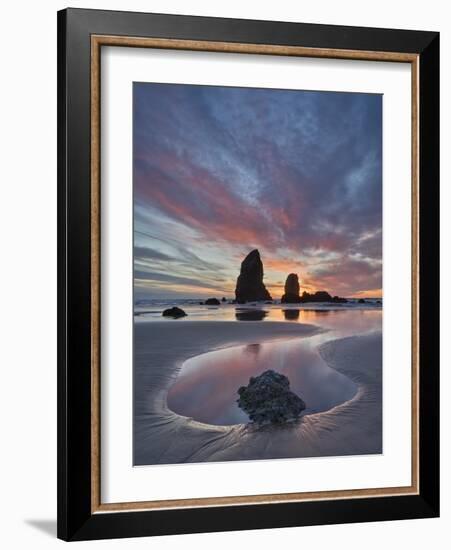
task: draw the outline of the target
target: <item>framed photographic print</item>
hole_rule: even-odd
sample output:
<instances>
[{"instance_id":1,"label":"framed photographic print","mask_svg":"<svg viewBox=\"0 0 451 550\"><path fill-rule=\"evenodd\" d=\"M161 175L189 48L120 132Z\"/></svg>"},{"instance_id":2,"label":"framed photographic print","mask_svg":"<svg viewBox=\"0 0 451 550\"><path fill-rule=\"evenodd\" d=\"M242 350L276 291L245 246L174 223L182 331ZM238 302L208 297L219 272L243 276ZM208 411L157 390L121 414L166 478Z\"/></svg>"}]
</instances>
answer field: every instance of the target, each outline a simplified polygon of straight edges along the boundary
<instances>
[{"instance_id":1,"label":"framed photographic print","mask_svg":"<svg viewBox=\"0 0 451 550\"><path fill-rule=\"evenodd\" d=\"M59 344L58 425L58 537L74 540L432 517L439 514L438 323L439 34L430 32L70 9L58 13Z\"/></svg>"}]
</instances>

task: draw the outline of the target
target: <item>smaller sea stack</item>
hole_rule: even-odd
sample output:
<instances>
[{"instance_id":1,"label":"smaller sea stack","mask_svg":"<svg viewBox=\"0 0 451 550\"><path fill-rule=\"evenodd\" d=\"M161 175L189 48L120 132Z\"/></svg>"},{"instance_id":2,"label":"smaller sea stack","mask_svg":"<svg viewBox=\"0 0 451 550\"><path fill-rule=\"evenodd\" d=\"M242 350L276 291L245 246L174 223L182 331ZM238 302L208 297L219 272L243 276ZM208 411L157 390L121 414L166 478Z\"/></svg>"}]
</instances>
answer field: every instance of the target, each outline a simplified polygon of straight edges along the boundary
<instances>
[{"instance_id":1,"label":"smaller sea stack","mask_svg":"<svg viewBox=\"0 0 451 550\"><path fill-rule=\"evenodd\" d=\"M299 294L300 288L299 282L298 275L294 273L290 273L287 278L285 284L285 292L281 299L281 303L300 303L301 299Z\"/></svg>"}]
</instances>

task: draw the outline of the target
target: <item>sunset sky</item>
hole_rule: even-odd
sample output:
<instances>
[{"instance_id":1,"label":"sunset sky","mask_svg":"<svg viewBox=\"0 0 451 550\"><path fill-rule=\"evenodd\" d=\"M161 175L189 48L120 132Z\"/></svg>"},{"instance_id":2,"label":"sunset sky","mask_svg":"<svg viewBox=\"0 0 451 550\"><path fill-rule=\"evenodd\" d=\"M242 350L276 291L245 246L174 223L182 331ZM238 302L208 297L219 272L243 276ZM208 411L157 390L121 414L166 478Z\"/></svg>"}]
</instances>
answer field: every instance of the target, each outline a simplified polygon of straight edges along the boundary
<instances>
[{"instance_id":1,"label":"sunset sky","mask_svg":"<svg viewBox=\"0 0 451 550\"><path fill-rule=\"evenodd\" d=\"M281 298L286 277L291 271L298 274L302 291L326 290L341 297L382 296L382 95L255 89L143 83L135 83L133 89L134 107L134 242L135 298L178 298L233 297L241 261L254 247L259 249L264 266L266 286L274 298Z\"/></svg>"}]
</instances>

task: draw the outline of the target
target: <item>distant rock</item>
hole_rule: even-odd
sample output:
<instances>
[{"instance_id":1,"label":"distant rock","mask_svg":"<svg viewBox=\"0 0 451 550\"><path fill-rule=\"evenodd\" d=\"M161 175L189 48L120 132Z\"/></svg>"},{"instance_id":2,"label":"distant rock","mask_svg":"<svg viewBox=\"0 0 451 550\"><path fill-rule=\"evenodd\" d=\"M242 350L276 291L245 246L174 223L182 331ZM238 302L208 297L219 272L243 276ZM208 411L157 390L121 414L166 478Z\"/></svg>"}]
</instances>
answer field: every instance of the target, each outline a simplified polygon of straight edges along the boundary
<instances>
[{"instance_id":1,"label":"distant rock","mask_svg":"<svg viewBox=\"0 0 451 550\"><path fill-rule=\"evenodd\" d=\"M279 424L292 421L298 418L306 406L303 400L290 390L290 385L287 377L272 370L268 370L256 377L251 377L248 386L243 386L238 389L239 398L237 401L239 407L247 413L251 421L260 424Z\"/></svg>"},{"instance_id":2,"label":"distant rock","mask_svg":"<svg viewBox=\"0 0 451 550\"><path fill-rule=\"evenodd\" d=\"M335 296L332 298L332 302L337 303L346 303L349 301L345 298L337 296Z\"/></svg>"},{"instance_id":3,"label":"distant rock","mask_svg":"<svg viewBox=\"0 0 451 550\"><path fill-rule=\"evenodd\" d=\"M314 302L337 303L347 303L348 301L347 299L342 297L336 296L332 297L327 291L316 291L315 293L311 294L305 291L302 294L300 301L303 303L310 302Z\"/></svg>"},{"instance_id":4,"label":"distant rock","mask_svg":"<svg viewBox=\"0 0 451 550\"><path fill-rule=\"evenodd\" d=\"M287 278L285 284L285 292L281 299L281 303L300 303L301 299L299 295L300 287L299 282L298 275L294 273L290 273Z\"/></svg>"},{"instance_id":5,"label":"distant rock","mask_svg":"<svg viewBox=\"0 0 451 550\"><path fill-rule=\"evenodd\" d=\"M309 292L304 291L301 297L301 301L304 302L331 302L333 301L332 297L328 292L324 291L318 291L313 294L307 293Z\"/></svg>"},{"instance_id":6,"label":"distant rock","mask_svg":"<svg viewBox=\"0 0 451 550\"><path fill-rule=\"evenodd\" d=\"M162 312L162 316L169 317L178 318L182 317L187 316L186 312L180 308L176 307L172 307L172 308L167 309Z\"/></svg>"},{"instance_id":7,"label":"distant rock","mask_svg":"<svg viewBox=\"0 0 451 550\"><path fill-rule=\"evenodd\" d=\"M225 297L222 297L222 300L220 301L225 302L227 301Z\"/></svg>"},{"instance_id":8,"label":"distant rock","mask_svg":"<svg viewBox=\"0 0 451 550\"><path fill-rule=\"evenodd\" d=\"M238 275L235 293L237 303L245 303L251 301L261 301L272 300L271 296L267 290L263 282L263 278L264 274L263 267L259 252L256 248L250 252L243 261L241 265L240 275Z\"/></svg>"},{"instance_id":9,"label":"distant rock","mask_svg":"<svg viewBox=\"0 0 451 550\"><path fill-rule=\"evenodd\" d=\"M358 303L361 304L365 304L366 302L365 300L361 298L361 299L358 300Z\"/></svg>"},{"instance_id":10,"label":"distant rock","mask_svg":"<svg viewBox=\"0 0 451 550\"><path fill-rule=\"evenodd\" d=\"M210 298L205 301L205 305L220 305L220 301L216 298Z\"/></svg>"}]
</instances>

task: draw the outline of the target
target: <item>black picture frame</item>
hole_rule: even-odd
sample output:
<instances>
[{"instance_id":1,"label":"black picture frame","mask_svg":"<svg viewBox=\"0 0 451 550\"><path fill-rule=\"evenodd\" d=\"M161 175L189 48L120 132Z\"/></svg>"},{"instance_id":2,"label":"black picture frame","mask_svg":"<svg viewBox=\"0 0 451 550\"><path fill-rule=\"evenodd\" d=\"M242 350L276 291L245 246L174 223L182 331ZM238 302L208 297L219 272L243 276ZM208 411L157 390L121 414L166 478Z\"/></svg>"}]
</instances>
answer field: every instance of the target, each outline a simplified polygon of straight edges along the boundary
<instances>
[{"instance_id":1,"label":"black picture frame","mask_svg":"<svg viewBox=\"0 0 451 550\"><path fill-rule=\"evenodd\" d=\"M78 9L69 9L58 12L58 537L65 540L80 540L283 527L308 525L435 517L439 515L439 33L430 32L198 17ZM305 47L349 51L399 52L417 55L419 64L419 111L418 128L419 150L419 370L419 493L414 495L376 497L158 510L123 511L92 513L91 371L92 336L91 321L91 95L91 35L104 35Z\"/></svg>"}]
</instances>

